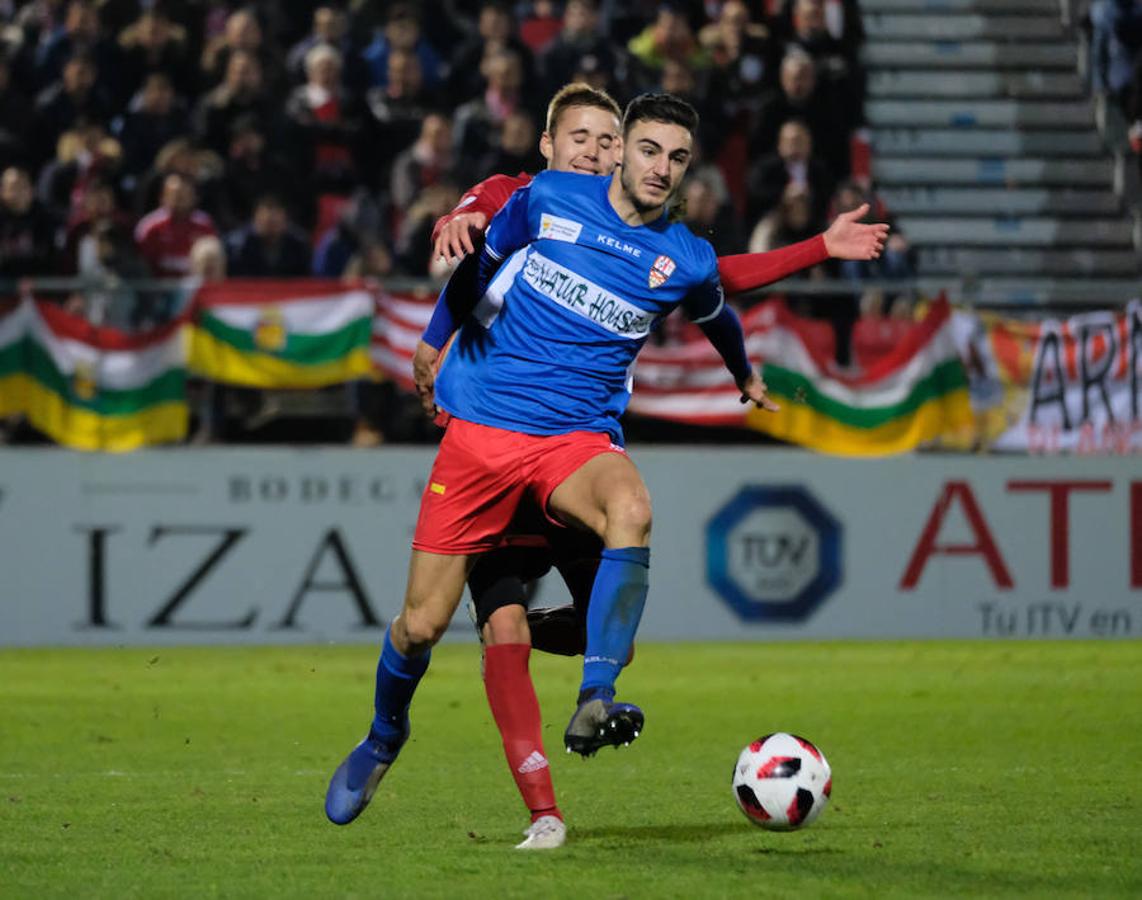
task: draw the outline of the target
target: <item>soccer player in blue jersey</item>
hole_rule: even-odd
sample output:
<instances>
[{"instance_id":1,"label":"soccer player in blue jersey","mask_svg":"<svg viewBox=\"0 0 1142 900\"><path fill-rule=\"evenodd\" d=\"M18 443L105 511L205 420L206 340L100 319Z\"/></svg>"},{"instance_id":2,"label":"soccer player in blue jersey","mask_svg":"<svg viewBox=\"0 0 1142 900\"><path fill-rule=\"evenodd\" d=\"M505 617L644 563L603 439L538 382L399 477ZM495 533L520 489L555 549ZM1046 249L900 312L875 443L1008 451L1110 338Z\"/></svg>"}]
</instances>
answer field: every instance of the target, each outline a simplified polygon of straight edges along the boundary
<instances>
[{"instance_id":1,"label":"soccer player in blue jersey","mask_svg":"<svg viewBox=\"0 0 1142 900\"><path fill-rule=\"evenodd\" d=\"M464 324L436 382L436 402L451 418L422 501L404 606L387 633L377 673L376 712L370 733L334 773L325 808L332 821L349 822L362 810L408 736L408 709L415 687L427 667L430 648L448 627L474 558L498 545L521 502L534 503L557 521L594 531L605 543L587 618L587 642L579 703L564 735L567 748L586 754L635 739L644 719L636 705L615 702L615 680L628 656L647 595L651 500L638 472L623 450L619 418L628 402L630 365L655 324L680 304L719 349L744 398L772 411L762 380L747 362L739 320L725 304L712 247L668 220L665 209L688 168L697 115L686 103L668 95L649 95L632 101L623 120L623 166L610 178L546 171L513 196L492 222L478 263L475 313ZM441 303L433 326L446 337L456 326Z\"/></svg>"}]
</instances>

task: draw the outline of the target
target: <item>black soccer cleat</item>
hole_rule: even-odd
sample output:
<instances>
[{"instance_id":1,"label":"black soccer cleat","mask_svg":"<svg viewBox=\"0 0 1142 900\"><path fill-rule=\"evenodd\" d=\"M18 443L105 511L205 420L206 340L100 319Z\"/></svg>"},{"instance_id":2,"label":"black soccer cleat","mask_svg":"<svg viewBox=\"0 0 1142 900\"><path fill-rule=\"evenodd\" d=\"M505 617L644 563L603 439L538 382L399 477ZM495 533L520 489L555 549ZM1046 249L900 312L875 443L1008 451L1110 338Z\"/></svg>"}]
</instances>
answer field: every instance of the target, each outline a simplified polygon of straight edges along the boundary
<instances>
[{"instance_id":1,"label":"black soccer cleat","mask_svg":"<svg viewBox=\"0 0 1142 900\"><path fill-rule=\"evenodd\" d=\"M579 705L564 734L564 743L568 752L576 752L585 758L593 755L601 748L607 746L627 746L638 737L644 726L644 714L640 708L632 704L611 702L598 698L585 701Z\"/></svg>"}]
</instances>

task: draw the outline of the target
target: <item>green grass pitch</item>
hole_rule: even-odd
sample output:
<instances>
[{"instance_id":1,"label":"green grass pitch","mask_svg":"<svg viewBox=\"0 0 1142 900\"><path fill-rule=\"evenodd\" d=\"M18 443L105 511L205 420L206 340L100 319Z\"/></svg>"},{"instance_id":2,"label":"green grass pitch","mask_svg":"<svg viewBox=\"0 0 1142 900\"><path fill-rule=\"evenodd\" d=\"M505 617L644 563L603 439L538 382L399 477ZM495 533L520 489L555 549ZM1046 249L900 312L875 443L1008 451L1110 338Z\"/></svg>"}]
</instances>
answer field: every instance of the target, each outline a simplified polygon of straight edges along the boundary
<instances>
[{"instance_id":1,"label":"green grass pitch","mask_svg":"<svg viewBox=\"0 0 1142 900\"><path fill-rule=\"evenodd\" d=\"M527 820L507 771L482 691L475 645L442 645L413 706L413 738L361 820L344 829L326 823L321 805L328 775L365 729L370 714L375 648L341 647L5 651L0 657L0 898L17 897L695 897L1142 896L1142 643L876 643L641 645L620 692L647 709L647 730L634 746L585 761L562 754L559 740L577 684L578 660L533 657L558 795L570 825L568 846L558 851L525 855L511 850ZM819 821L801 833L771 834L752 827L736 809L729 786L732 765L745 742L768 730L793 730L819 743L834 768L833 802Z\"/></svg>"}]
</instances>

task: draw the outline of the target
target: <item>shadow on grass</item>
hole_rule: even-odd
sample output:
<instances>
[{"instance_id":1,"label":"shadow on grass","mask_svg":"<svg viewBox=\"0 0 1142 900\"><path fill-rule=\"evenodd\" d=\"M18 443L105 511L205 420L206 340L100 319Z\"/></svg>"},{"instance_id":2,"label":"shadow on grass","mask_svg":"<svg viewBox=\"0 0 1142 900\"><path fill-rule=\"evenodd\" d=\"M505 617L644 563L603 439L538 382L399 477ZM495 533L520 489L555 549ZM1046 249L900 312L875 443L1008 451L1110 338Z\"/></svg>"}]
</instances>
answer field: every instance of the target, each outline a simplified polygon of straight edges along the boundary
<instances>
[{"instance_id":1,"label":"shadow on grass","mask_svg":"<svg viewBox=\"0 0 1142 900\"><path fill-rule=\"evenodd\" d=\"M748 824L724 823L695 823L651 824L626 826L574 827L575 840L622 840L651 843L705 843L727 836L740 836L749 830ZM757 848L757 852L777 854L789 853L799 855L841 853L839 849L808 846L802 843L785 847L769 847Z\"/></svg>"}]
</instances>

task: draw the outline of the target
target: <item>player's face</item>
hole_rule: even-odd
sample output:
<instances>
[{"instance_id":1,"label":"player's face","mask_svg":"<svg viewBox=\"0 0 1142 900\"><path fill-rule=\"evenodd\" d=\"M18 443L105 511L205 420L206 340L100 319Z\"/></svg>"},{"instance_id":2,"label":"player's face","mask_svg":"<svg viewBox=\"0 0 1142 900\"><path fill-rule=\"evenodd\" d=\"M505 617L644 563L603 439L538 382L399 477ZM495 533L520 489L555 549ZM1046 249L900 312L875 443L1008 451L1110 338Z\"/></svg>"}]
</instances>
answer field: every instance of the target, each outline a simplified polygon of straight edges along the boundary
<instances>
[{"instance_id":1,"label":"player's face","mask_svg":"<svg viewBox=\"0 0 1142 900\"><path fill-rule=\"evenodd\" d=\"M686 128L676 124L643 120L635 123L626 136L622 156L621 181L623 189L637 210L641 212L651 211L666 204L681 184L691 159L692 151L692 136Z\"/></svg>"},{"instance_id":2,"label":"player's face","mask_svg":"<svg viewBox=\"0 0 1142 900\"><path fill-rule=\"evenodd\" d=\"M573 106L564 110L557 119L553 133L543 132L539 149L548 162L548 170L600 175L609 175L618 163L621 151L618 119L611 113L598 107Z\"/></svg>"}]
</instances>

